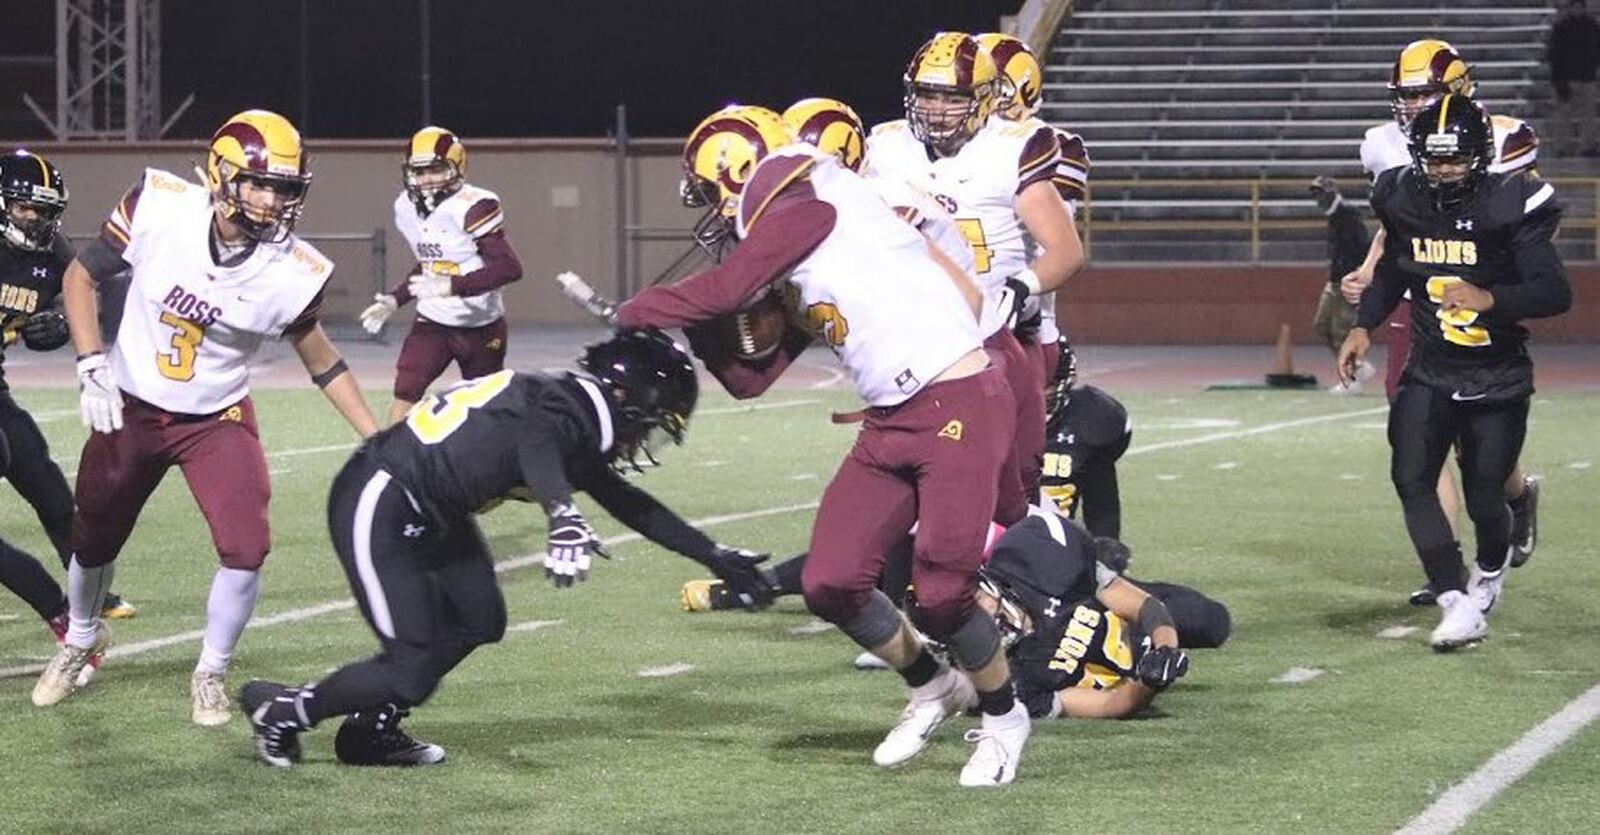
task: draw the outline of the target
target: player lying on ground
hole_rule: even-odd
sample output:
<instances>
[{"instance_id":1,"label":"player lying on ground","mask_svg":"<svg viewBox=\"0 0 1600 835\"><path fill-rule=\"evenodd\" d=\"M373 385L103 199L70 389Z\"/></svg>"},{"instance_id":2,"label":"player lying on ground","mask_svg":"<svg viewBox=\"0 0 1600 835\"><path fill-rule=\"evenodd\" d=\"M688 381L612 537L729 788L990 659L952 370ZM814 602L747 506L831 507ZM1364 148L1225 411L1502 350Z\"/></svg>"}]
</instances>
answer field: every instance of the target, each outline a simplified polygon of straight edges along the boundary
<instances>
[{"instance_id":1,"label":"player lying on ground","mask_svg":"<svg viewBox=\"0 0 1600 835\"><path fill-rule=\"evenodd\" d=\"M586 579L593 554L605 555L601 541L572 499L581 489L622 522L658 544L705 565L757 607L770 603L770 593L755 566L766 557L718 545L627 480L618 471L666 441L682 442L698 393L695 371L686 353L658 332L632 331L590 347L578 363L583 370L553 377L504 371L442 391L360 447L334 480L328 507L331 538L361 612L381 642L380 654L341 668L319 682L296 688L258 680L245 685L239 698L252 723L257 754L270 765L289 766L300 757L299 735L329 717L348 716L334 742L342 762L364 765L432 764L444 760L443 748L415 741L397 727L409 710L424 703L445 675L478 646L499 641L505 629L505 607L488 546L472 516L509 498L540 503L550 520L545 572L559 588Z\"/></svg>"}]
</instances>

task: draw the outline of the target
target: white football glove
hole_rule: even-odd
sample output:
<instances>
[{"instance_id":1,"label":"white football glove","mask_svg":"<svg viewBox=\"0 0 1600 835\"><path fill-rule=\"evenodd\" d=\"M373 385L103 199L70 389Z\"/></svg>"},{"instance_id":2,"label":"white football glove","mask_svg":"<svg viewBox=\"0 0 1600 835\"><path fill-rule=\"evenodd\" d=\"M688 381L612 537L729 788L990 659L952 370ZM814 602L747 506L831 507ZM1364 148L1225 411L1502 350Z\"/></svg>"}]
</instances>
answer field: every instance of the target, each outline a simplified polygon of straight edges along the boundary
<instances>
[{"instance_id":1,"label":"white football glove","mask_svg":"<svg viewBox=\"0 0 1600 835\"><path fill-rule=\"evenodd\" d=\"M123 428L122 398L105 354L96 353L77 360L77 369L81 388L80 404L82 423L96 432L111 433Z\"/></svg>"},{"instance_id":2,"label":"white football glove","mask_svg":"<svg viewBox=\"0 0 1600 835\"><path fill-rule=\"evenodd\" d=\"M452 295L451 276L444 274L437 274L427 268L423 271L411 276L408 283L408 288L411 294L417 299L438 298Z\"/></svg>"},{"instance_id":3,"label":"white football glove","mask_svg":"<svg viewBox=\"0 0 1600 835\"><path fill-rule=\"evenodd\" d=\"M375 295L375 303L366 308L360 315L361 324L365 331L371 334L376 334L380 331L387 320L395 313L398 308L397 299L392 295L381 293Z\"/></svg>"},{"instance_id":4,"label":"white football glove","mask_svg":"<svg viewBox=\"0 0 1600 835\"><path fill-rule=\"evenodd\" d=\"M594 553L609 558L598 536L574 504L567 502L550 508L547 556L545 560L545 572L557 588L568 588L578 581L586 581Z\"/></svg>"}]
</instances>

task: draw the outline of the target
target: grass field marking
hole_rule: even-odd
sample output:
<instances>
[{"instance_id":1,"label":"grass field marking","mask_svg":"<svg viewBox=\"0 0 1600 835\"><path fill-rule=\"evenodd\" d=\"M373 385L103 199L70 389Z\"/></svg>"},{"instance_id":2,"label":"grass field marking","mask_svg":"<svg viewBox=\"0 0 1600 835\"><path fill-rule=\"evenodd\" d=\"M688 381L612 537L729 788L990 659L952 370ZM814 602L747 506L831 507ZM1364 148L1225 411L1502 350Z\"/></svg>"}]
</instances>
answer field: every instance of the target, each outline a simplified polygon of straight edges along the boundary
<instances>
[{"instance_id":1,"label":"grass field marking","mask_svg":"<svg viewBox=\"0 0 1600 835\"><path fill-rule=\"evenodd\" d=\"M695 414L700 415L737 414L771 410L782 409L817 404L822 401L816 399L800 399L767 403L759 403L710 408L698 410Z\"/></svg>"},{"instance_id":2,"label":"grass field marking","mask_svg":"<svg viewBox=\"0 0 1600 835\"><path fill-rule=\"evenodd\" d=\"M1286 429L1384 413L1390 408L1386 405L1362 410L1344 411L1272 423L1234 431L1213 433L1196 437L1155 443L1131 448L1123 454L1129 456L1204 444L1274 432Z\"/></svg>"},{"instance_id":3,"label":"grass field marking","mask_svg":"<svg viewBox=\"0 0 1600 835\"><path fill-rule=\"evenodd\" d=\"M639 670L637 674L639 677L656 678L676 676L694 670L696 665L683 662L679 662L668 665L649 667Z\"/></svg>"},{"instance_id":4,"label":"grass field marking","mask_svg":"<svg viewBox=\"0 0 1600 835\"><path fill-rule=\"evenodd\" d=\"M1596 685L1568 703L1559 711L1530 730L1510 746L1498 752L1469 776L1443 793L1427 808L1398 831L1401 835L1418 835L1455 832L1473 814L1522 777L1571 738L1600 717L1600 685Z\"/></svg>"},{"instance_id":5,"label":"grass field marking","mask_svg":"<svg viewBox=\"0 0 1600 835\"><path fill-rule=\"evenodd\" d=\"M246 625L250 629L302 621L328 614L355 608L355 600L347 598L289 610L262 617L255 617ZM143 654L172 645L200 640L204 634L203 628L124 645L115 645L105 653L111 659ZM818 502L813 501L752 511L706 517L698 520L691 520L690 524L701 528L818 508ZM500 573L543 563L544 553L540 552L507 559L496 563L495 572ZM0 680L36 674L44 669L45 663L35 663L0 669ZM643 539L642 535L635 532L630 532L604 539L606 545L618 545Z\"/></svg>"},{"instance_id":6,"label":"grass field marking","mask_svg":"<svg viewBox=\"0 0 1600 835\"><path fill-rule=\"evenodd\" d=\"M545 628L562 624L563 620L557 619L555 620L535 620L523 622L511 625L506 628L506 632L528 632L537 631Z\"/></svg>"}]
</instances>

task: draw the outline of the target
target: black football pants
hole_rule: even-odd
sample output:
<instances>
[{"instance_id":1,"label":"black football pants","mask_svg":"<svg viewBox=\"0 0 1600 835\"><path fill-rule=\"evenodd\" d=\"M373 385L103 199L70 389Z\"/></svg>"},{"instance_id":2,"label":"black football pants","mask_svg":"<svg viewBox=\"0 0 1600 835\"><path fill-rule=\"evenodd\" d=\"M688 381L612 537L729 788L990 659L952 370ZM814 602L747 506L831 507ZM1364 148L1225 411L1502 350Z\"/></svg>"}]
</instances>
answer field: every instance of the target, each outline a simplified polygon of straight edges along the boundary
<instances>
[{"instance_id":1,"label":"black football pants","mask_svg":"<svg viewBox=\"0 0 1600 835\"><path fill-rule=\"evenodd\" d=\"M380 638L380 654L341 668L316 685L306 709L313 723L327 717L377 709L390 704L405 708L421 704L430 696L442 678L479 645L500 641L506 626L505 603L495 579L490 551L475 522L467 516L442 525L422 514L408 492L359 451L337 475L329 498L328 515L331 538L363 616Z\"/></svg>"},{"instance_id":2,"label":"black football pants","mask_svg":"<svg viewBox=\"0 0 1600 835\"><path fill-rule=\"evenodd\" d=\"M48 446L30 415L15 403L8 392L0 391L0 476L11 480L18 491L35 509L64 563L70 552L67 548L73 510L72 496L61 470L49 457ZM0 584L20 597L44 619L48 620L63 611L64 598L61 588L36 558L0 539Z\"/></svg>"},{"instance_id":3,"label":"black football pants","mask_svg":"<svg viewBox=\"0 0 1600 835\"><path fill-rule=\"evenodd\" d=\"M1463 589L1461 546L1452 535L1446 515L1437 498L1436 483L1452 446L1458 446L1462 488L1476 539L1476 563L1490 572L1506 565L1513 517L1504 495L1504 484L1516 465L1525 439L1529 399L1496 403L1463 402L1453 399L1452 393L1441 392L1407 379L1403 378L1389 413L1388 436L1392 451L1391 478L1399 496L1409 534L1435 593Z\"/></svg>"}]
</instances>

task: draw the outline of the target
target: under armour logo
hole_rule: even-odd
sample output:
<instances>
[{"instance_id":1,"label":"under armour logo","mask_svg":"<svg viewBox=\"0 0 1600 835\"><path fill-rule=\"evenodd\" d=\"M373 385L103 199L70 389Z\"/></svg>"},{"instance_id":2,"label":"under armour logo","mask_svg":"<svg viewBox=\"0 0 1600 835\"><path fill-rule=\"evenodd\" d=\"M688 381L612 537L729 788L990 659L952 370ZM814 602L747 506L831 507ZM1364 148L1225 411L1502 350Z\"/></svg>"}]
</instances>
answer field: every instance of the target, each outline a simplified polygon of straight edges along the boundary
<instances>
[{"instance_id":1,"label":"under armour logo","mask_svg":"<svg viewBox=\"0 0 1600 835\"><path fill-rule=\"evenodd\" d=\"M427 530L424 525L407 523L403 528L403 535L408 538L419 538Z\"/></svg>"},{"instance_id":2,"label":"under armour logo","mask_svg":"<svg viewBox=\"0 0 1600 835\"><path fill-rule=\"evenodd\" d=\"M33 277L38 278L48 278L48 267L33 267L32 270Z\"/></svg>"},{"instance_id":3,"label":"under armour logo","mask_svg":"<svg viewBox=\"0 0 1600 835\"><path fill-rule=\"evenodd\" d=\"M1061 601L1057 598L1051 597L1048 604L1043 611L1044 618L1055 618L1058 614L1059 608Z\"/></svg>"},{"instance_id":4,"label":"under armour logo","mask_svg":"<svg viewBox=\"0 0 1600 835\"><path fill-rule=\"evenodd\" d=\"M1472 219L1459 219L1455 221L1455 228L1459 231L1469 231L1473 230L1474 223Z\"/></svg>"}]
</instances>

